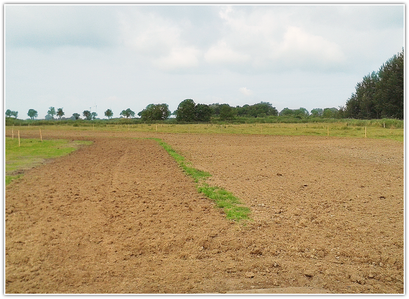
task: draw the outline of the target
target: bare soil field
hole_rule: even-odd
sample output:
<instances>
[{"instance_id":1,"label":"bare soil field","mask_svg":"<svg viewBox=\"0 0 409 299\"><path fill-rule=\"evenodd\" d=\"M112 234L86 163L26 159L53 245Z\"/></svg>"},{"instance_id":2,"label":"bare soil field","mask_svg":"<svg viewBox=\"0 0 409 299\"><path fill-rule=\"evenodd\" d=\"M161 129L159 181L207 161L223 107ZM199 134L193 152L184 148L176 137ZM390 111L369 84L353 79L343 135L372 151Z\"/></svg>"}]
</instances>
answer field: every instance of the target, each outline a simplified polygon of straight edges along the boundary
<instances>
[{"instance_id":1,"label":"bare soil field","mask_svg":"<svg viewBox=\"0 0 409 299\"><path fill-rule=\"evenodd\" d=\"M403 143L397 141L341 138L237 135L150 134L131 132L66 131L44 130L45 138L63 138L93 140L93 145L84 147L73 153L26 172L23 178L6 187L6 293L285 293L404 293L404 264ZM221 210L215 208L213 202L197 192L193 180L186 176L168 154L153 140L131 138L160 137L200 169L213 174L207 181L231 191L252 209L252 220L245 225L227 220ZM34 137L35 131L24 131L23 137Z\"/></svg>"}]
</instances>

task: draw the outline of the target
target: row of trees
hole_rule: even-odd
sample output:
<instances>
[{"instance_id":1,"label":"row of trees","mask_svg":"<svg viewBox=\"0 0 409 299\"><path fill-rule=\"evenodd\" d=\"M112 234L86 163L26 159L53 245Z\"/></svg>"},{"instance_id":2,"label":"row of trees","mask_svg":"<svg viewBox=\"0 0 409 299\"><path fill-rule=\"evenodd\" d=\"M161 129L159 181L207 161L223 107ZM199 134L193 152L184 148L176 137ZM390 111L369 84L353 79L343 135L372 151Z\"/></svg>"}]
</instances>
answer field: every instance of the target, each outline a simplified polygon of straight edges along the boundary
<instances>
[{"instance_id":1,"label":"row of trees","mask_svg":"<svg viewBox=\"0 0 409 299\"><path fill-rule=\"evenodd\" d=\"M256 117L280 116L298 118L314 117L333 118L344 118L345 112L342 107L340 109L334 108L314 108L310 114L306 108L293 109L285 108L280 112L268 102L263 102L252 105L237 106L233 107L227 104L221 104L217 103L209 105L203 104L197 104L191 99L186 99L179 104L177 110L171 113L167 104L150 104L138 114L142 121L159 121L168 119L173 114L178 122L209 122L212 117L217 117L221 120L231 120L237 117ZM50 120L57 116L60 120L65 114L62 108L56 109L50 106L45 119ZM98 114L85 109L82 114L85 120L93 120L97 119ZM129 108L121 111L120 116L126 118L134 118L136 113ZM35 109L30 109L27 114L32 119L38 117L38 113ZM5 116L17 118L18 112L7 110ZM113 116L113 110L108 109L103 113L110 120ZM80 119L81 114L74 112L70 119L75 120Z\"/></svg>"},{"instance_id":2,"label":"row of trees","mask_svg":"<svg viewBox=\"0 0 409 299\"><path fill-rule=\"evenodd\" d=\"M394 56L381 66L378 72L373 72L364 77L362 82L357 83L355 91L347 101L345 111L345 117L351 118L366 119L392 118L403 119L404 115L404 50Z\"/></svg>"}]
</instances>

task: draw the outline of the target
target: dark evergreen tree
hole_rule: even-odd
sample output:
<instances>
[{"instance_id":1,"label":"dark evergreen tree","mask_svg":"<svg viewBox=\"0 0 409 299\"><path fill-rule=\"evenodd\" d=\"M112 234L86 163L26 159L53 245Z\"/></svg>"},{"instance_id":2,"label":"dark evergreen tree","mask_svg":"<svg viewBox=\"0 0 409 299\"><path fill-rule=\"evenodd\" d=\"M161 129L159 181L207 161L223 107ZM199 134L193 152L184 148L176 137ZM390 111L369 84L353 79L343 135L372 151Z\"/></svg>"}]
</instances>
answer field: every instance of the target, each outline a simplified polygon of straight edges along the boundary
<instances>
[{"instance_id":1,"label":"dark evergreen tree","mask_svg":"<svg viewBox=\"0 0 409 299\"><path fill-rule=\"evenodd\" d=\"M381 67L377 73L373 72L364 77L362 81L356 84L355 91L348 100L345 108L343 112L346 117L362 119L396 118L403 119L404 83L404 51L395 55L385 63Z\"/></svg>"}]
</instances>

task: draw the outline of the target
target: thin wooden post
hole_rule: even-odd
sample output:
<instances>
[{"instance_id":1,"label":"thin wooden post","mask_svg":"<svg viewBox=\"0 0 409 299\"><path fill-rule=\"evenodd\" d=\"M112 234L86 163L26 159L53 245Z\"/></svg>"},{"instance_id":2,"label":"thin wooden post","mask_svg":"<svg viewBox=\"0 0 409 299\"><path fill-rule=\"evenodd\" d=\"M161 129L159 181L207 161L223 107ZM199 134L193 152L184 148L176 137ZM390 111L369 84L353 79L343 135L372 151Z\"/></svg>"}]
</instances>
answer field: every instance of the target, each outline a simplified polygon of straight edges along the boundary
<instances>
[{"instance_id":1,"label":"thin wooden post","mask_svg":"<svg viewBox=\"0 0 409 299\"><path fill-rule=\"evenodd\" d=\"M19 148L21 144L20 143L20 132L18 129L18 140Z\"/></svg>"},{"instance_id":2,"label":"thin wooden post","mask_svg":"<svg viewBox=\"0 0 409 299\"><path fill-rule=\"evenodd\" d=\"M43 141L42 136L41 127L39 130L40 134L40 138L41 142Z\"/></svg>"},{"instance_id":3,"label":"thin wooden post","mask_svg":"<svg viewBox=\"0 0 409 299\"><path fill-rule=\"evenodd\" d=\"M12 132L12 141L14 138L14 127L13 125Z\"/></svg>"},{"instance_id":4,"label":"thin wooden post","mask_svg":"<svg viewBox=\"0 0 409 299\"><path fill-rule=\"evenodd\" d=\"M329 136L329 126L327 126L327 136Z\"/></svg>"},{"instance_id":5,"label":"thin wooden post","mask_svg":"<svg viewBox=\"0 0 409 299\"><path fill-rule=\"evenodd\" d=\"M156 133L158 130L158 125L156 123Z\"/></svg>"},{"instance_id":6,"label":"thin wooden post","mask_svg":"<svg viewBox=\"0 0 409 299\"><path fill-rule=\"evenodd\" d=\"M365 138L367 138L367 127L365 125Z\"/></svg>"}]
</instances>

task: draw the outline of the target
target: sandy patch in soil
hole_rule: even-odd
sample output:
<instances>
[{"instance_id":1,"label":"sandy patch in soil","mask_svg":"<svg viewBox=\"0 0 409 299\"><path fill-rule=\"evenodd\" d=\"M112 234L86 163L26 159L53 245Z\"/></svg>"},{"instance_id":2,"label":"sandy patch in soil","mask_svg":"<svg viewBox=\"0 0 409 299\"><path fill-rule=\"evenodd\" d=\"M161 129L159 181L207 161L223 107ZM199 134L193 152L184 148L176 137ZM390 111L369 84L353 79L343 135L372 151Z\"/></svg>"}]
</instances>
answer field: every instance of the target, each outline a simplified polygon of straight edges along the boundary
<instances>
[{"instance_id":1,"label":"sandy patch in soil","mask_svg":"<svg viewBox=\"0 0 409 299\"><path fill-rule=\"evenodd\" d=\"M403 293L403 144L398 142L385 140L298 137L197 135L84 132L44 132L43 136L95 140L94 144L27 172L22 179L6 187L6 293L180 293L269 292L262 290L275 289L271 293L304 291L339 293ZM197 193L193 182L180 171L174 161L154 141L113 138L109 136L122 137L160 137L191 161L195 167L209 172L214 176L208 181L232 192L252 209L253 222L244 227L228 220L205 198Z\"/></svg>"}]
</instances>

